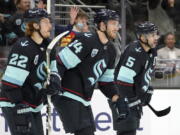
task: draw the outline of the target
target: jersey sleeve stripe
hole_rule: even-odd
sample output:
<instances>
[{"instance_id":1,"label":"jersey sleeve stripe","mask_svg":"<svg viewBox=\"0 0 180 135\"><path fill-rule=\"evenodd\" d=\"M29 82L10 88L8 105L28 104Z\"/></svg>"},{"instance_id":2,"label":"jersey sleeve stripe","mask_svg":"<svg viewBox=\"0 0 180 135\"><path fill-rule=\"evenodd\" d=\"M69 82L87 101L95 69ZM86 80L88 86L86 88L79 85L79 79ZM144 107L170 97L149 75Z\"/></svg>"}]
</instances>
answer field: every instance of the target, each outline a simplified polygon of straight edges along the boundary
<instances>
[{"instance_id":1,"label":"jersey sleeve stripe","mask_svg":"<svg viewBox=\"0 0 180 135\"><path fill-rule=\"evenodd\" d=\"M133 79L136 74L137 73L133 70L124 66L123 65L120 69L120 71L118 75L117 80L124 82L130 83L133 84L134 83L134 79Z\"/></svg>"},{"instance_id":2,"label":"jersey sleeve stripe","mask_svg":"<svg viewBox=\"0 0 180 135\"><path fill-rule=\"evenodd\" d=\"M73 68L78 64L81 62L81 61L75 53L71 51L68 47L65 47L62 51L58 52L60 53L58 54L62 62L65 66L67 69Z\"/></svg>"},{"instance_id":3,"label":"jersey sleeve stripe","mask_svg":"<svg viewBox=\"0 0 180 135\"><path fill-rule=\"evenodd\" d=\"M58 72L57 65L57 64L56 60L55 60L51 61L51 63L50 68L52 72Z\"/></svg>"},{"instance_id":4,"label":"jersey sleeve stripe","mask_svg":"<svg viewBox=\"0 0 180 135\"><path fill-rule=\"evenodd\" d=\"M2 84L7 85L14 88L18 88L19 86L12 84L2 81Z\"/></svg>"},{"instance_id":5,"label":"jersey sleeve stripe","mask_svg":"<svg viewBox=\"0 0 180 135\"><path fill-rule=\"evenodd\" d=\"M5 73L2 79L3 80L7 82L9 82L17 85L22 86L28 75L29 75L29 71L15 67L11 66L7 66Z\"/></svg>"},{"instance_id":6,"label":"jersey sleeve stripe","mask_svg":"<svg viewBox=\"0 0 180 135\"><path fill-rule=\"evenodd\" d=\"M133 87L134 84L131 84L123 82L117 81L116 84L120 85Z\"/></svg>"},{"instance_id":7,"label":"jersey sleeve stripe","mask_svg":"<svg viewBox=\"0 0 180 135\"><path fill-rule=\"evenodd\" d=\"M99 79L98 81L101 82L113 82L114 80L114 71L116 70L112 69L107 69L104 73Z\"/></svg>"}]
</instances>

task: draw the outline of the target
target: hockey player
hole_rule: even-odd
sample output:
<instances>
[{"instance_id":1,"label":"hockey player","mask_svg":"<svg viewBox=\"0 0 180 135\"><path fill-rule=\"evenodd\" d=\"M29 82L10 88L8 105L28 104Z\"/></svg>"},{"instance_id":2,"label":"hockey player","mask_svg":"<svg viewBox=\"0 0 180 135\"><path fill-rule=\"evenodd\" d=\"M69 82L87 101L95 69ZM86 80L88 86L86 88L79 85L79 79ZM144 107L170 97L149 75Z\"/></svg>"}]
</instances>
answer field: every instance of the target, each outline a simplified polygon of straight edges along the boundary
<instances>
[{"instance_id":1,"label":"hockey player","mask_svg":"<svg viewBox=\"0 0 180 135\"><path fill-rule=\"evenodd\" d=\"M60 71L60 74L62 78L62 93L58 95L52 96L52 101L61 118L66 133L73 133L76 135L94 135L95 127L94 120L90 104L90 102L94 89L96 82L99 82L99 86L101 91L111 100L112 100L118 109L121 110L119 105L125 103L124 99L119 97L117 92L117 88L113 82L114 72L114 64L116 53L111 41L115 38L117 33L119 29L119 17L115 11L110 10L106 9L101 9L96 15L94 19L98 29L95 33L85 33L77 34L73 41L60 51L58 54L57 60ZM125 109L122 113L126 113Z\"/></svg>"},{"instance_id":2,"label":"hockey player","mask_svg":"<svg viewBox=\"0 0 180 135\"><path fill-rule=\"evenodd\" d=\"M49 19L46 11L42 9L33 9L25 11L26 25L26 37L20 38L17 42L13 44L13 47L9 55L6 69L4 74L2 78L2 89L0 95L0 107L2 107L2 111L5 118L10 128L11 135L43 135L43 129L41 116L40 112L43 106L43 96L46 96L46 94L54 94L57 92L60 83L59 78L57 71L55 57L55 52L51 59L51 71L53 71L50 76L50 83L47 87L47 89L43 88L43 85L46 80L46 54L46 50L48 43L47 38L49 38L52 27L52 25Z\"/></svg>"},{"instance_id":3,"label":"hockey player","mask_svg":"<svg viewBox=\"0 0 180 135\"><path fill-rule=\"evenodd\" d=\"M136 30L136 32L138 40L133 42L127 46L127 47L124 52L121 56L120 60L117 66L117 70L116 71L115 76L118 86L120 94L122 97L126 97L128 100L128 107L130 108L130 112L129 115L125 115L123 120L121 119L117 120L118 116L114 107L110 104L112 110L113 116L113 120L114 128L117 132L117 135L136 135L136 130L139 126L142 110L142 106L146 105L150 102L152 94L153 89L150 85L151 76L155 65L155 61L157 54L155 47L157 46L159 36L158 35L158 30L156 26L152 23L148 22L144 22L137 25Z\"/></svg>"}]
</instances>

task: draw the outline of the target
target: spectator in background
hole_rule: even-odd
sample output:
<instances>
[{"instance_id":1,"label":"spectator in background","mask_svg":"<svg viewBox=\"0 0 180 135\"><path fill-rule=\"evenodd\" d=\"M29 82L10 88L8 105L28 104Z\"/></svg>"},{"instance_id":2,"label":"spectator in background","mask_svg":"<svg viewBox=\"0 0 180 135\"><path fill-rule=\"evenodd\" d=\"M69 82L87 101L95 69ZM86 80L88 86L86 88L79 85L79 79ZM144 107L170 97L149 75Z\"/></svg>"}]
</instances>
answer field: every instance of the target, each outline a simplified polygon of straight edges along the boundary
<instances>
[{"instance_id":1,"label":"spectator in background","mask_svg":"<svg viewBox=\"0 0 180 135\"><path fill-rule=\"evenodd\" d=\"M153 8L149 6L148 8L149 16L148 15L149 19L148 17L149 21L150 21L157 25L161 33L159 34L162 36L163 36L167 33L170 32L174 33L175 32L174 25L174 24L172 20L168 15L166 12L166 11L162 6L162 4L163 0L156 0L156 4L154 4L154 8Z\"/></svg>"},{"instance_id":2,"label":"spectator in background","mask_svg":"<svg viewBox=\"0 0 180 135\"><path fill-rule=\"evenodd\" d=\"M15 0L0 0L0 45L5 45L6 43L6 37L5 39L6 29L4 28L6 24L7 23L5 23L10 16L16 11L16 7L14 1Z\"/></svg>"},{"instance_id":3,"label":"spectator in background","mask_svg":"<svg viewBox=\"0 0 180 135\"><path fill-rule=\"evenodd\" d=\"M88 21L88 16L84 13L78 10L76 10L77 12L76 16L73 16L70 11L70 14L71 20L75 20L73 22L69 22L72 24L72 29L68 29L70 30L70 33L65 37L61 40L59 45L60 47L64 47L74 39L76 34L82 32L89 32ZM71 10L73 10L72 8Z\"/></svg>"},{"instance_id":4,"label":"spectator in background","mask_svg":"<svg viewBox=\"0 0 180 135\"><path fill-rule=\"evenodd\" d=\"M180 25L180 17L179 19L180 11L180 1L178 0L163 0L162 3L163 10L164 8L166 12L173 21L175 25L175 27L178 25Z\"/></svg>"},{"instance_id":5,"label":"spectator in background","mask_svg":"<svg viewBox=\"0 0 180 135\"><path fill-rule=\"evenodd\" d=\"M30 9L30 0L16 0L16 4L17 10L14 15L9 18L9 20L7 20L6 24L6 28L9 34L8 33L7 37L9 40L9 45L11 45L17 38L22 37L24 36L25 32L25 26L24 22L23 18L24 20L23 16L26 10Z\"/></svg>"},{"instance_id":6,"label":"spectator in background","mask_svg":"<svg viewBox=\"0 0 180 135\"><path fill-rule=\"evenodd\" d=\"M77 32L87 32L88 30L87 31L88 23L88 18L87 14L82 12L78 12L78 13L75 19L72 31Z\"/></svg>"},{"instance_id":7,"label":"spectator in background","mask_svg":"<svg viewBox=\"0 0 180 135\"><path fill-rule=\"evenodd\" d=\"M75 20L79 11L79 8L73 6L73 7L70 8L70 13L69 14L70 18L70 22L67 26L63 27L65 26L55 25L55 34L57 35L65 31L70 30L71 31L75 22Z\"/></svg>"},{"instance_id":8,"label":"spectator in background","mask_svg":"<svg viewBox=\"0 0 180 135\"><path fill-rule=\"evenodd\" d=\"M40 8L47 9L47 0L35 0L35 7Z\"/></svg>"},{"instance_id":9,"label":"spectator in background","mask_svg":"<svg viewBox=\"0 0 180 135\"><path fill-rule=\"evenodd\" d=\"M156 6L159 0L126 0L126 29L127 33L126 37L127 41L126 42L127 44L131 42L136 39L136 35L134 33L134 26L139 23L141 22L148 21L149 12L148 11L148 7L152 9L154 9ZM121 0L108 0L108 6L109 8L114 10L120 13L121 15Z\"/></svg>"},{"instance_id":10,"label":"spectator in background","mask_svg":"<svg viewBox=\"0 0 180 135\"><path fill-rule=\"evenodd\" d=\"M159 49L157 53L158 53L158 58L161 59L179 59L180 57L180 49L176 48L175 45L176 41L175 36L173 33L167 33L165 36L164 41L165 47L164 47L160 49Z\"/></svg>"}]
</instances>

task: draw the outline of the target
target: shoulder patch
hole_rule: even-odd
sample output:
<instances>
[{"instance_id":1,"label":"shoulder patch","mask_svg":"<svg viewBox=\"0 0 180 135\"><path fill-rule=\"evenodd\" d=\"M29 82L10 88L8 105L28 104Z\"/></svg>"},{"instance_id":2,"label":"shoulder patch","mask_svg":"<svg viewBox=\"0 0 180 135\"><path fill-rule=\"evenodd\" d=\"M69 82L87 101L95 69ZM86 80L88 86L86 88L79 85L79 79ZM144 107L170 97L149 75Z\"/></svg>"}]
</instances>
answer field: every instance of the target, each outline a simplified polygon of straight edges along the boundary
<instances>
[{"instance_id":1,"label":"shoulder patch","mask_svg":"<svg viewBox=\"0 0 180 135\"><path fill-rule=\"evenodd\" d=\"M40 55L36 55L34 60L34 64L37 65L38 64L39 56Z\"/></svg>"},{"instance_id":2,"label":"shoulder patch","mask_svg":"<svg viewBox=\"0 0 180 135\"><path fill-rule=\"evenodd\" d=\"M19 25L17 26L21 25L22 21L22 20L18 18L18 19L15 20L16 25Z\"/></svg>"},{"instance_id":3,"label":"shoulder patch","mask_svg":"<svg viewBox=\"0 0 180 135\"><path fill-rule=\"evenodd\" d=\"M30 43L26 40L27 41L21 41L20 45L23 47L30 45L28 44Z\"/></svg>"},{"instance_id":4,"label":"shoulder patch","mask_svg":"<svg viewBox=\"0 0 180 135\"><path fill-rule=\"evenodd\" d=\"M142 48L140 47L136 48L135 49L136 52L141 52L142 50Z\"/></svg>"},{"instance_id":5,"label":"shoulder patch","mask_svg":"<svg viewBox=\"0 0 180 135\"><path fill-rule=\"evenodd\" d=\"M99 50L97 49L93 49L91 53L91 57L95 57L97 54Z\"/></svg>"},{"instance_id":6,"label":"shoulder patch","mask_svg":"<svg viewBox=\"0 0 180 135\"><path fill-rule=\"evenodd\" d=\"M90 37L92 36L92 33L84 33L84 36L89 38Z\"/></svg>"}]
</instances>

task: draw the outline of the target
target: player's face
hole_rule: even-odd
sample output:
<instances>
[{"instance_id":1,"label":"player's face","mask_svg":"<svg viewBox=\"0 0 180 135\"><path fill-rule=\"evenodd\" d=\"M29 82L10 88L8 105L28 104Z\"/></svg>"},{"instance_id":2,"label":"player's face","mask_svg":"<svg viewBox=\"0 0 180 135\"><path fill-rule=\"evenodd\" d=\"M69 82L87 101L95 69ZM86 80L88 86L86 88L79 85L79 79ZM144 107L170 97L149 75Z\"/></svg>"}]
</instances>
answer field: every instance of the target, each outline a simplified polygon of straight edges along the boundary
<instances>
[{"instance_id":1,"label":"player's face","mask_svg":"<svg viewBox=\"0 0 180 135\"><path fill-rule=\"evenodd\" d=\"M50 19L46 18L42 18L44 19L41 19L39 26L40 24L40 31L43 37L46 38L50 37L51 32L52 28L52 25Z\"/></svg>"},{"instance_id":2,"label":"player's face","mask_svg":"<svg viewBox=\"0 0 180 135\"><path fill-rule=\"evenodd\" d=\"M120 26L120 25L118 21L114 20L109 20L107 23L107 32L108 36L112 39L115 39L117 35L118 30L119 32Z\"/></svg>"},{"instance_id":3,"label":"player's face","mask_svg":"<svg viewBox=\"0 0 180 135\"><path fill-rule=\"evenodd\" d=\"M152 32L154 33L147 34L146 37L148 41L148 44L152 47L150 48L155 48L157 46L158 42L159 36L157 32Z\"/></svg>"}]
</instances>

